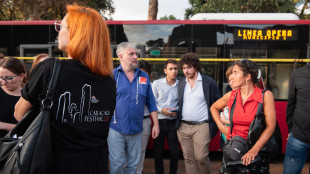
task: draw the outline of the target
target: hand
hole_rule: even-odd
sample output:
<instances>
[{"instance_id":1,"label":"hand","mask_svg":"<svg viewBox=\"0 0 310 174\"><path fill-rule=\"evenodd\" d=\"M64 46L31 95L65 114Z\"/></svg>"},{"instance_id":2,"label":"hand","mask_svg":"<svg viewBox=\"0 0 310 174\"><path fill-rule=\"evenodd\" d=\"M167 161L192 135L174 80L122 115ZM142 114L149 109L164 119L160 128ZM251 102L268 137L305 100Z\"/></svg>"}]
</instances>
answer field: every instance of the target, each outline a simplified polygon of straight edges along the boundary
<instances>
[{"instance_id":1,"label":"hand","mask_svg":"<svg viewBox=\"0 0 310 174\"><path fill-rule=\"evenodd\" d=\"M152 138L154 139L158 137L160 130L158 125L154 125L152 129Z\"/></svg>"},{"instance_id":2,"label":"hand","mask_svg":"<svg viewBox=\"0 0 310 174\"><path fill-rule=\"evenodd\" d=\"M175 108L163 108L161 111L162 114L166 116L172 116L172 117L176 116L176 112L169 112Z\"/></svg>"},{"instance_id":3,"label":"hand","mask_svg":"<svg viewBox=\"0 0 310 174\"><path fill-rule=\"evenodd\" d=\"M286 138L287 142L290 136L290 133L289 132L287 139Z\"/></svg>"},{"instance_id":4,"label":"hand","mask_svg":"<svg viewBox=\"0 0 310 174\"><path fill-rule=\"evenodd\" d=\"M173 113L169 116L174 117L177 115L177 112L170 112Z\"/></svg>"},{"instance_id":5,"label":"hand","mask_svg":"<svg viewBox=\"0 0 310 174\"><path fill-rule=\"evenodd\" d=\"M250 164L252 160L254 160L258 153L259 152L253 149L251 149L241 158L243 161L243 165L247 165L246 166Z\"/></svg>"}]
</instances>

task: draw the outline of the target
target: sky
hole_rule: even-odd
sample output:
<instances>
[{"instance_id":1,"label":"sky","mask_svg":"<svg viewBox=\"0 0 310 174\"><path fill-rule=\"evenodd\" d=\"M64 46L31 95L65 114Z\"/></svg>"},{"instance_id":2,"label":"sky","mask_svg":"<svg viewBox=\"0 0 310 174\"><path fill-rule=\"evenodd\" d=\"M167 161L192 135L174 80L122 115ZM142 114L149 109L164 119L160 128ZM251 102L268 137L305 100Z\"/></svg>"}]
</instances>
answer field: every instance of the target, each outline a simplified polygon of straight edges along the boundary
<instances>
[{"instance_id":1,"label":"sky","mask_svg":"<svg viewBox=\"0 0 310 174\"><path fill-rule=\"evenodd\" d=\"M115 9L115 13L112 16L113 20L147 20L148 16L148 8L149 0L113 0ZM189 2L188 0L158 0L158 10L157 19L166 15L169 16L169 15L173 15L178 19L184 19L185 9L190 7Z\"/></svg>"}]
</instances>

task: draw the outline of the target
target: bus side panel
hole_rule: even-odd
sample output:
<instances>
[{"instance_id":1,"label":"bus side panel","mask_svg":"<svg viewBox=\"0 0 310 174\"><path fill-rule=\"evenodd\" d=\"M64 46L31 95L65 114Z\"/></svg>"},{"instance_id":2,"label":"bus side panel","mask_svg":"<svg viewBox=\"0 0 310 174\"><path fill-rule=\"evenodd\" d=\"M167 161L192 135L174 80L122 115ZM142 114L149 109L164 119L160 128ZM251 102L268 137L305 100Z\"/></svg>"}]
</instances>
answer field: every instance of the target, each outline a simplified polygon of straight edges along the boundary
<instances>
[{"instance_id":1,"label":"bus side panel","mask_svg":"<svg viewBox=\"0 0 310 174\"><path fill-rule=\"evenodd\" d=\"M277 120L281 131L282 139L282 153L285 153L286 146L287 142L288 134L288 128L286 122L286 112L287 102L285 101L275 101L275 105L276 113Z\"/></svg>"}]
</instances>

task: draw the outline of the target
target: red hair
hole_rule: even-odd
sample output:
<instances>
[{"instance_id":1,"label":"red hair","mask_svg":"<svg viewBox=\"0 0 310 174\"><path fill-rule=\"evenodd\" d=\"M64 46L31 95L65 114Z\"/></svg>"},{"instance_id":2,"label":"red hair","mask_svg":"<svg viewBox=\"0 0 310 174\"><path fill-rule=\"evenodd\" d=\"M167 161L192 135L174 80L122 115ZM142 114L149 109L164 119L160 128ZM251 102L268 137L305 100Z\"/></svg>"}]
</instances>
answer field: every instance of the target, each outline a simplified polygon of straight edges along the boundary
<instances>
[{"instance_id":1,"label":"red hair","mask_svg":"<svg viewBox=\"0 0 310 174\"><path fill-rule=\"evenodd\" d=\"M67 24L69 28L69 42L67 45L67 52L73 59L81 61L84 64L89 68L92 73L104 76L112 76L113 64L111 52L110 47L110 42L109 31L107 26L103 18L96 10L89 8L76 5L67 5Z\"/></svg>"}]
</instances>

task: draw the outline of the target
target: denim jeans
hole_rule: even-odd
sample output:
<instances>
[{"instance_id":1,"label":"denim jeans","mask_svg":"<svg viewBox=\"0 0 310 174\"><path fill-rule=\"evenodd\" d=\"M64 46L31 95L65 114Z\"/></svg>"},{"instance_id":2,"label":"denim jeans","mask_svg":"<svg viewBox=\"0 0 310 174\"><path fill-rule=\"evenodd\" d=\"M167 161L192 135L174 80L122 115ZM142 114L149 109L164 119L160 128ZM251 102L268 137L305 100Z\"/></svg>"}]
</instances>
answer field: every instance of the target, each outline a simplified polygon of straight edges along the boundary
<instances>
[{"instance_id":1,"label":"denim jeans","mask_svg":"<svg viewBox=\"0 0 310 174\"><path fill-rule=\"evenodd\" d=\"M142 136L142 132L137 134L132 135L128 135L122 134L110 128L108 139L109 152L110 168L110 173L113 174L134 174L136 171L140 156L141 152Z\"/></svg>"},{"instance_id":2,"label":"denim jeans","mask_svg":"<svg viewBox=\"0 0 310 174\"><path fill-rule=\"evenodd\" d=\"M310 147L310 145L302 142L297 139L290 133L290 135L287 143L285 155L284 160L284 164L283 162L284 167L283 174L300 174L302 171L303 166L307 159L309 153Z\"/></svg>"}]
</instances>

